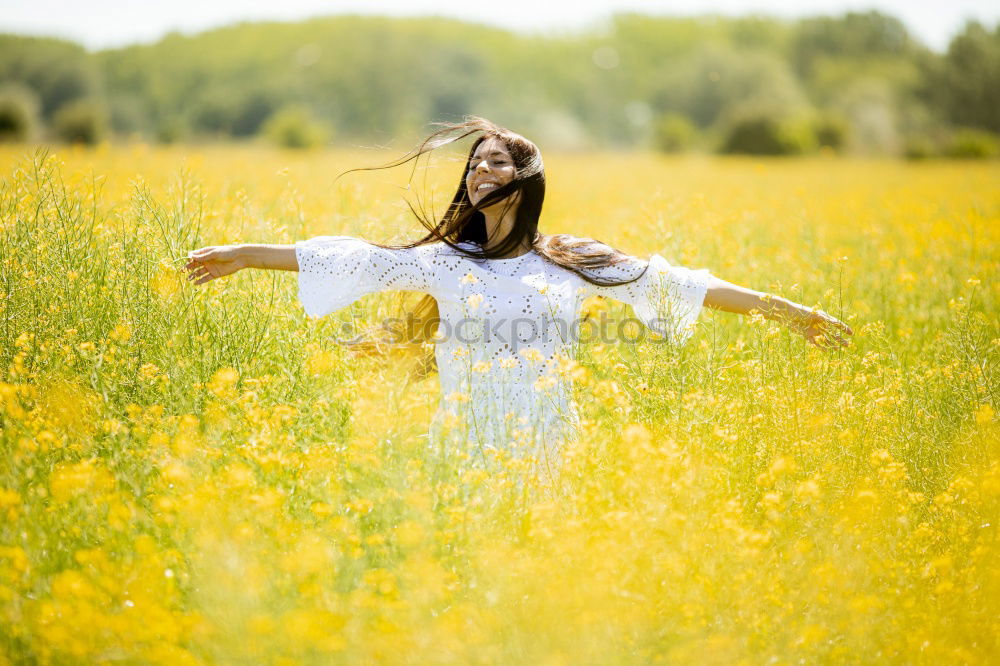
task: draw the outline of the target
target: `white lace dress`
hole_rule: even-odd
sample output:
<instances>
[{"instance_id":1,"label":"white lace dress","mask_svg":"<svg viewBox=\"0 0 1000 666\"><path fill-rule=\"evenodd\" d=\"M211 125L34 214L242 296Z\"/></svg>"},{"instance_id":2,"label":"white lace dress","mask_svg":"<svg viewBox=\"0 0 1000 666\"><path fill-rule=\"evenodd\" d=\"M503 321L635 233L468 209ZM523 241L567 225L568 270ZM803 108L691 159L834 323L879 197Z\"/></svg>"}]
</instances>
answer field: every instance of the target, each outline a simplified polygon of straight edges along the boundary
<instances>
[{"instance_id":1,"label":"white lace dress","mask_svg":"<svg viewBox=\"0 0 1000 666\"><path fill-rule=\"evenodd\" d=\"M657 253L647 261L636 258L612 267L590 270L595 278L632 278L649 268L638 281L616 286L595 286L567 269L550 263L535 251L510 259L477 260L464 256L441 242L408 249L385 249L350 236L320 236L295 243L298 266L298 295L306 314L318 318L348 306L366 294L388 290L407 290L428 293L436 299L440 315L435 346L442 397L428 434L429 444L439 450L461 450L484 461L497 451L548 459L558 456L559 445L578 424L577 410L560 359L573 358L579 341L601 334L597 327L579 320L581 301L598 294L630 304L647 334L669 344L681 345L689 338L702 307L711 273L706 269L695 270L671 265ZM618 325L607 327L604 336L618 333Z\"/></svg>"}]
</instances>

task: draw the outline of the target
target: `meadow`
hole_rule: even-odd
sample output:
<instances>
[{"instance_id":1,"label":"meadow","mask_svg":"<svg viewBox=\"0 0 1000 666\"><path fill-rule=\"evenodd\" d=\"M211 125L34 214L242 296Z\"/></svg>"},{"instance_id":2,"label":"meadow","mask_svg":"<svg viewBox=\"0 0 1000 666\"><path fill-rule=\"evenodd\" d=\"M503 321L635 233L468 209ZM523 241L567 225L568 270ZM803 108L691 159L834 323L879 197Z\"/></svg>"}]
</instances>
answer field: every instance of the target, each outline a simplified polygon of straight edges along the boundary
<instances>
[{"instance_id":1,"label":"meadow","mask_svg":"<svg viewBox=\"0 0 1000 666\"><path fill-rule=\"evenodd\" d=\"M435 156L430 168L335 175L347 168L377 164L404 151L285 153L259 147L170 148L103 145L95 149L0 147L0 664L535 664L540 665L832 663L988 664L1000 662L1000 434L998 430L1000 163L866 160L826 156L785 160L546 152L549 185L541 231L593 236L640 257L650 254L828 311L855 329L850 348L823 352L774 322L704 309L694 336L680 351L647 342L590 343L566 370L576 381L584 434L565 449L565 469L554 483L514 457L490 474L454 455L445 467L430 465L422 438L437 400L436 375L415 378L401 358L353 358L331 340L342 321L375 323L416 296L380 293L320 321L306 318L297 300L295 273L248 271L194 288L180 270L188 251L211 243L284 243L328 233L399 242L420 232L403 199L420 195L440 211L462 171L459 153ZM623 305L594 300L586 308L622 314Z\"/></svg>"}]
</instances>

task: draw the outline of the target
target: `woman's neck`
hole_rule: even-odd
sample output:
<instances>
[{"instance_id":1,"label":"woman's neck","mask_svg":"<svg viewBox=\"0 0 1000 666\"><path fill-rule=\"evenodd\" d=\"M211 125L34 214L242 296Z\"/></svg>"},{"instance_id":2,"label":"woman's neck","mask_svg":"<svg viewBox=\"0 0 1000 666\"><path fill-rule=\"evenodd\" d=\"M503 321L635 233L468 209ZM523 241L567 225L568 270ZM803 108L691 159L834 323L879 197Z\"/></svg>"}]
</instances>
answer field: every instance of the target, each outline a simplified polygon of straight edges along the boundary
<instances>
[{"instance_id":1,"label":"woman's neck","mask_svg":"<svg viewBox=\"0 0 1000 666\"><path fill-rule=\"evenodd\" d=\"M487 211L483 211L487 233L487 241L483 247L488 250L498 247L502 242L513 230L516 220L516 208L508 211L502 218ZM510 258L519 256L530 251L532 247L529 239L524 239L520 246L507 255L500 258Z\"/></svg>"}]
</instances>

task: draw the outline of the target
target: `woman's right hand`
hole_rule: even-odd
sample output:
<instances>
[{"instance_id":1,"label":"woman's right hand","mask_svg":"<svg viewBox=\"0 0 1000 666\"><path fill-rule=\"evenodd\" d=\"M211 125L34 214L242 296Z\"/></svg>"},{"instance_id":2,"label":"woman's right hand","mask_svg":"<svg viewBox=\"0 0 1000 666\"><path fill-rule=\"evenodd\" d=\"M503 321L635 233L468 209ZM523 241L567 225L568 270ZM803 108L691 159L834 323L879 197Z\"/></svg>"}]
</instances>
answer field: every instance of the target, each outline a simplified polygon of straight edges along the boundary
<instances>
[{"instance_id":1,"label":"woman's right hand","mask_svg":"<svg viewBox=\"0 0 1000 666\"><path fill-rule=\"evenodd\" d=\"M227 245L225 246L208 246L193 251L188 254L189 262L184 268L189 271L188 280L194 280L194 284L199 285L214 279L229 275L245 267L239 245Z\"/></svg>"}]
</instances>

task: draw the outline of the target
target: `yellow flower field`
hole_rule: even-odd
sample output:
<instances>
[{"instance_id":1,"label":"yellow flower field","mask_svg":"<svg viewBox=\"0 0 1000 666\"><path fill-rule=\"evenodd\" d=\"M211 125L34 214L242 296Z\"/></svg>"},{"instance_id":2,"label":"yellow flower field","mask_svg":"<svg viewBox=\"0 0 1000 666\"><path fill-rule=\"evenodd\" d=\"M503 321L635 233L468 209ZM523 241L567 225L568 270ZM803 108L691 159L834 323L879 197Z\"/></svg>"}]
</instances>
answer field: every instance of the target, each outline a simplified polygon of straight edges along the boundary
<instances>
[{"instance_id":1,"label":"yellow flower field","mask_svg":"<svg viewBox=\"0 0 1000 666\"><path fill-rule=\"evenodd\" d=\"M1000 440L998 425L1000 166L995 163L729 159L608 154L545 154L549 186L541 231L593 236L638 256L660 252L669 260L825 310L851 325L856 334L845 352L822 352L773 322L704 309L695 336L679 353L652 343L590 344L563 370L575 379L585 435L564 450L565 468L555 479L514 458L493 473L472 467L464 456L431 457L422 440L437 401L436 374L417 379L400 358L353 358L331 340L344 321L377 322L417 296L380 293L323 320L308 320L297 303L294 273L248 271L195 288L179 272L188 251L210 243L284 243L326 233L400 242L420 232L403 199L420 195L440 211L462 173L459 153L434 156L431 168L337 174L346 168L378 164L402 152L283 153L259 147L152 148L140 145L40 152L19 146L0 149L0 664L523 664L540 665L833 663L992 664L1000 662ZM586 308L622 312L620 304L594 301Z\"/></svg>"}]
</instances>

